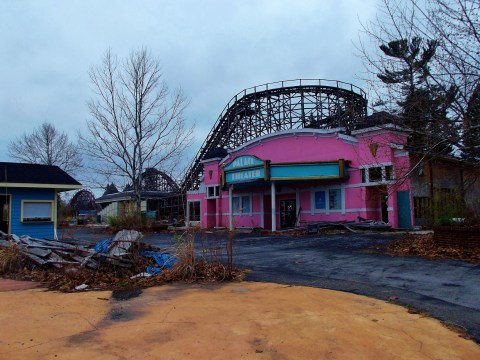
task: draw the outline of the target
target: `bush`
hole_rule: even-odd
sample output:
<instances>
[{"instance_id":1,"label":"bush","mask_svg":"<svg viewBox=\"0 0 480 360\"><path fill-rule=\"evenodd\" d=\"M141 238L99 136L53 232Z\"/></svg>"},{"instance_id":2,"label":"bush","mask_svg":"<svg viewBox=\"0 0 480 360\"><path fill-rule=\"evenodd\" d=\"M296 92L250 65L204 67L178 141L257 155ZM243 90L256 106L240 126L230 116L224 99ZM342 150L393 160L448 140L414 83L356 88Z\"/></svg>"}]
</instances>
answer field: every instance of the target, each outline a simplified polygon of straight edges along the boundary
<instances>
[{"instance_id":1,"label":"bush","mask_svg":"<svg viewBox=\"0 0 480 360\"><path fill-rule=\"evenodd\" d=\"M233 234L220 243L210 244L211 246L202 243L201 252L196 255L195 246L195 240L196 234L194 230L191 230L175 237L176 244L176 253L177 261L173 268L167 272L172 279L186 281L212 281L241 280L244 276L244 271L234 268L233 263ZM226 253L226 261L222 261L222 247ZM202 242L202 239L198 239Z\"/></svg>"},{"instance_id":2,"label":"bush","mask_svg":"<svg viewBox=\"0 0 480 360\"><path fill-rule=\"evenodd\" d=\"M123 229L132 230L140 230L138 231L144 230L148 231L152 229L153 221L145 216L141 216L136 213L127 213L121 216L111 216L107 217L107 222L109 226L112 231L117 232Z\"/></svg>"},{"instance_id":3,"label":"bush","mask_svg":"<svg viewBox=\"0 0 480 360\"><path fill-rule=\"evenodd\" d=\"M22 265L22 258L17 246L13 245L12 246L0 248L0 274L4 274L10 272L18 270Z\"/></svg>"}]
</instances>

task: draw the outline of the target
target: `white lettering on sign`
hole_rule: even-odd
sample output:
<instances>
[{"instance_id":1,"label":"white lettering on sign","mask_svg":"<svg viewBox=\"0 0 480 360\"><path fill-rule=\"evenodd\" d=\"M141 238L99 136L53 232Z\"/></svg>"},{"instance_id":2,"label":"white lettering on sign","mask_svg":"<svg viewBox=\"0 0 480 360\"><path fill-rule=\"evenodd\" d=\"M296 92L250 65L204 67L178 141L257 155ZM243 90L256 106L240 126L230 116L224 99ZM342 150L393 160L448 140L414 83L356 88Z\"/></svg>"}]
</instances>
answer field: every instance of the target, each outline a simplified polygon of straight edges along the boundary
<instances>
[{"instance_id":1,"label":"white lettering on sign","mask_svg":"<svg viewBox=\"0 0 480 360\"><path fill-rule=\"evenodd\" d=\"M234 173L231 174L231 181L236 181L247 180L262 177L261 172L258 168L257 170L250 170Z\"/></svg>"},{"instance_id":2,"label":"white lettering on sign","mask_svg":"<svg viewBox=\"0 0 480 360\"><path fill-rule=\"evenodd\" d=\"M251 166L255 165L255 159L251 157L242 157L235 159L232 163L232 168L238 168Z\"/></svg>"}]
</instances>

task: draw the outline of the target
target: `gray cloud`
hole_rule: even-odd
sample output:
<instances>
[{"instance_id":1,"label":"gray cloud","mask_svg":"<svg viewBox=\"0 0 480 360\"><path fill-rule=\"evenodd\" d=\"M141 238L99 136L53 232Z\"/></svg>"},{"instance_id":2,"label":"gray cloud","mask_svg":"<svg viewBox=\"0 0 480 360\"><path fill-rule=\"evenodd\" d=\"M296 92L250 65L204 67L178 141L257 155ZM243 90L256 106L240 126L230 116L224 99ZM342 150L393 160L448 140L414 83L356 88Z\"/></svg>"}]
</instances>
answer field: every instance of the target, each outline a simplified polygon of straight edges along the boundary
<instances>
[{"instance_id":1,"label":"gray cloud","mask_svg":"<svg viewBox=\"0 0 480 360\"><path fill-rule=\"evenodd\" d=\"M136 47L146 46L162 63L165 79L172 88L181 86L192 102L186 114L188 120L197 122L197 142L191 153L195 153L226 103L238 92L245 88L273 81L301 78L327 78L356 83L355 74L361 71L361 61L355 57L352 42L357 38L359 17L364 22L375 14L375 0L281 1L277 0L217 1L67 1L8 0L0 2L0 42L2 54L0 58L0 124L4 130L0 134L0 161L8 161L7 146L9 140L31 129L47 119L75 139L77 130L85 130L85 120L89 118L87 102L92 96L88 75L90 67L99 63L108 48L121 57Z\"/></svg>"}]
</instances>

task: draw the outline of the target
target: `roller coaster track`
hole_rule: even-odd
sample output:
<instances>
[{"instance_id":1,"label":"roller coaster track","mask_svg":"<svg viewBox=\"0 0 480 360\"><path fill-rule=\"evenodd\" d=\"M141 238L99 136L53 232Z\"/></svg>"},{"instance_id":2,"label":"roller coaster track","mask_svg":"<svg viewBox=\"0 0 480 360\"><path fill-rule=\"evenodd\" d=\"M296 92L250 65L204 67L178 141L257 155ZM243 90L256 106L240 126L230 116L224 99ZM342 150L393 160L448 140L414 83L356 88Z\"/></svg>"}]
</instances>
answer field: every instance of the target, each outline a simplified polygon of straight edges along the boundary
<instances>
[{"instance_id":1,"label":"roller coaster track","mask_svg":"<svg viewBox=\"0 0 480 360\"><path fill-rule=\"evenodd\" d=\"M347 133L360 127L366 115L367 107L366 95L362 89L351 84L333 80L313 79L297 79L265 84L243 90L233 97L224 108L190 166L185 173L181 186L182 192L197 189L200 185L203 168L201 162L207 153L217 148L232 149L260 136L284 130L305 128L326 129L342 127Z\"/></svg>"}]
</instances>

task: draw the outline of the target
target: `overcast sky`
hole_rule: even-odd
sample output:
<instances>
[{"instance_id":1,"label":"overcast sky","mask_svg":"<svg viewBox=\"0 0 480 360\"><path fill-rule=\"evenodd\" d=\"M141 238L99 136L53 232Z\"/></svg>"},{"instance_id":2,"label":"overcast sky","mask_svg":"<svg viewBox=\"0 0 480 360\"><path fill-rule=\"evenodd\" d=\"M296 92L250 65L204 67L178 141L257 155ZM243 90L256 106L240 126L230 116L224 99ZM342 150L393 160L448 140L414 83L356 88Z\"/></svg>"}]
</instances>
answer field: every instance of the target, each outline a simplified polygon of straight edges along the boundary
<instances>
[{"instance_id":1,"label":"overcast sky","mask_svg":"<svg viewBox=\"0 0 480 360\"><path fill-rule=\"evenodd\" d=\"M9 141L33 129L44 121L49 121L75 139L77 131L86 130L85 122L90 116L86 103L93 96L88 76L89 67L99 64L107 49L121 57L144 45L161 62L165 79L172 88L180 86L191 100L186 116L188 122L196 122L196 144L191 150L192 155L198 150L223 108L233 95L246 88L274 81L302 78L319 78L340 80L362 86L355 75L363 71L360 59L354 56L355 50L353 44L357 40L360 24L375 16L376 0L322 0L312 1L250 0L234 1L216 0L126 1L1 0L0 7L0 161L11 161L6 150Z\"/></svg>"}]
</instances>

